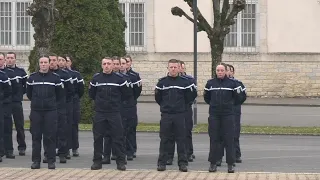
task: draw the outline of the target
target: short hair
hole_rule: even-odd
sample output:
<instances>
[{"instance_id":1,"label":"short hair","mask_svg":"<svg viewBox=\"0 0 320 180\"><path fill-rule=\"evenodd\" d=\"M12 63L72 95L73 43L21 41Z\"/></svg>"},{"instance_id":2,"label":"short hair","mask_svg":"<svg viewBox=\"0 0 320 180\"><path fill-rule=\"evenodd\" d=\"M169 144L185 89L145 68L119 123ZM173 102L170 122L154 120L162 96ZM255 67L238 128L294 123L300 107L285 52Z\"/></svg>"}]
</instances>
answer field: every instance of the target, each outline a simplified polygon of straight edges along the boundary
<instances>
[{"instance_id":1,"label":"short hair","mask_svg":"<svg viewBox=\"0 0 320 180\"><path fill-rule=\"evenodd\" d=\"M52 52L51 53L50 51L49 56L57 56L57 54Z\"/></svg>"},{"instance_id":2,"label":"short hair","mask_svg":"<svg viewBox=\"0 0 320 180\"><path fill-rule=\"evenodd\" d=\"M225 63L220 63L216 66L221 65L225 67L225 70L227 70L227 64Z\"/></svg>"},{"instance_id":3,"label":"short hair","mask_svg":"<svg viewBox=\"0 0 320 180\"><path fill-rule=\"evenodd\" d=\"M171 59L167 62L170 63L180 63L179 60L175 59Z\"/></svg>"},{"instance_id":4,"label":"short hair","mask_svg":"<svg viewBox=\"0 0 320 180\"><path fill-rule=\"evenodd\" d=\"M44 55L40 56L40 57L38 61L40 61L41 58L47 58L49 61L50 63L50 59L48 55Z\"/></svg>"},{"instance_id":5,"label":"short hair","mask_svg":"<svg viewBox=\"0 0 320 180\"><path fill-rule=\"evenodd\" d=\"M132 57L129 55L127 55L123 58L128 59L132 62Z\"/></svg>"},{"instance_id":6,"label":"short hair","mask_svg":"<svg viewBox=\"0 0 320 180\"><path fill-rule=\"evenodd\" d=\"M185 64L185 62L181 60L180 61L181 66L183 64Z\"/></svg>"},{"instance_id":7,"label":"short hair","mask_svg":"<svg viewBox=\"0 0 320 180\"><path fill-rule=\"evenodd\" d=\"M128 62L127 58L123 57L118 58L120 59L121 62L121 59L124 59L128 64L129 60Z\"/></svg>"},{"instance_id":8,"label":"short hair","mask_svg":"<svg viewBox=\"0 0 320 180\"><path fill-rule=\"evenodd\" d=\"M7 52L7 56L9 54L13 54L15 59L16 57L16 53L12 52Z\"/></svg>"},{"instance_id":9,"label":"short hair","mask_svg":"<svg viewBox=\"0 0 320 180\"><path fill-rule=\"evenodd\" d=\"M0 55L3 55L5 58L5 54L2 52L0 52Z\"/></svg>"},{"instance_id":10,"label":"short hair","mask_svg":"<svg viewBox=\"0 0 320 180\"><path fill-rule=\"evenodd\" d=\"M228 65L226 65L230 67L230 71L232 69L233 72L234 70L234 66L233 66L229 64Z\"/></svg>"}]
</instances>

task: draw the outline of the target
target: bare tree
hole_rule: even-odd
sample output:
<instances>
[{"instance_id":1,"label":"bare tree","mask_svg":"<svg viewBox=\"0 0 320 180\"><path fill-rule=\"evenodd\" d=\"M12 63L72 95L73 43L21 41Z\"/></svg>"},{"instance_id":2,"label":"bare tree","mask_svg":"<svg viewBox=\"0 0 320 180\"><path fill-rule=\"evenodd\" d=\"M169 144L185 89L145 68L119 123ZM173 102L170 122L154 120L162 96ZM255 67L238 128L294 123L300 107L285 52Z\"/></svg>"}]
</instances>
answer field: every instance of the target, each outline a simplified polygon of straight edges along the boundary
<instances>
[{"instance_id":1,"label":"bare tree","mask_svg":"<svg viewBox=\"0 0 320 180\"><path fill-rule=\"evenodd\" d=\"M229 0L217 0L212 0L213 6L214 17L213 28L211 25L202 14L198 7L197 8L198 12L197 21L198 32L204 31L207 33L210 43L211 48L212 70L212 78L215 74L215 68L217 64L221 62L222 58L222 54L224 49L224 40L226 36L230 31L230 26L236 23L234 19L240 11L244 10L246 4L246 0L233 0L232 8L230 10L230 5ZM176 6L171 9L171 11L174 16L178 16L182 17L183 16L194 24L194 19L191 17L184 11L180 8ZM193 0L184 0L188 5L191 9L190 10L193 14ZM221 10L221 5L222 1L223 1L222 8Z\"/></svg>"}]
</instances>

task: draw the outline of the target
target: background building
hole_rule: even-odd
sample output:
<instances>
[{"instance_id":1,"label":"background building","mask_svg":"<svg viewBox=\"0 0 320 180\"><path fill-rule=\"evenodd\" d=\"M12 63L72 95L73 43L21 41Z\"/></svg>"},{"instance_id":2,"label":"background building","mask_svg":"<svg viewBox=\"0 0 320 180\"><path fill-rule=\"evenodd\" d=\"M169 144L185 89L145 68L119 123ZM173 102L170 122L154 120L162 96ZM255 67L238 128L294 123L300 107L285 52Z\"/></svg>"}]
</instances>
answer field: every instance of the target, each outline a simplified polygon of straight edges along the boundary
<instances>
[{"instance_id":1,"label":"background building","mask_svg":"<svg viewBox=\"0 0 320 180\"><path fill-rule=\"evenodd\" d=\"M237 16L236 23L227 37L225 43L225 50L223 61L234 65L236 69L236 77L244 82L247 87L248 96L318 96L320 92L320 20L320 0L309 0L305 1L297 0L247 0L246 9ZM134 69L139 72L144 82L143 94L153 94L153 90L158 79L166 74L166 62L171 58L181 59L187 63L187 70L191 75L193 71L193 24L184 18L176 17L171 14L171 8L177 5L191 15L189 8L183 0L120 0L119 8L123 11L128 27L125 33L128 53L134 57ZM18 58L21 65L27 68L28 64L27 56L34 44L32 27L30 23L31 18L27 16L25 11L31 0L0 0L0 51L14 51L18 53ZM207 80L211 78L211 67L210 47L205 32L200 32L198 36L198 79L200 95ZM200 0L199 5L200 10L209 22L213 22L212 0Z\"/></svg>"}]
</instances>

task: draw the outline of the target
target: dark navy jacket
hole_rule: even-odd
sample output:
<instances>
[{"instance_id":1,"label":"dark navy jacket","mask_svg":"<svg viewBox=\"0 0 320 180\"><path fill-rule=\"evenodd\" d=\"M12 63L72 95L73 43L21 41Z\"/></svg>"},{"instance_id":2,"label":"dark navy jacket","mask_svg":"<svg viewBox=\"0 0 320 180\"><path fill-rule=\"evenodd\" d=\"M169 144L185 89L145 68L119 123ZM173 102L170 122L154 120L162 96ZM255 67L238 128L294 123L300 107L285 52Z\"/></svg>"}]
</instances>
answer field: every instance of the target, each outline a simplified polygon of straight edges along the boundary
<instances>
[{"instance_id":1,"label":"dark navy jacket","mask_svg":"<svg viewBox=\"0 0 320 180\"><path fill-rule=\"evenodd\" d=\"M61 97L59 102L57 102L58 104L58 109L65 108L66 108L66 103L68 103L72 101L73 100L74 92L74 88L71 76L66 70L57 68L59 69L53 70L51 70L55 73L59 75L60 79L63 84L64 88L64 90Z\"/></svg>"},{"instance_id":2,"label":"dark navy jacket","mask_svg":"<svg viewBox=\"0 0 320 180\"><path fill-rule=\"evenodd\" d=\"M170 114L183 113L186 111L186 107L189 103L193 102L197 95L197 92L194 90L195 84L191 83L189 79L185 77L180 76L174 77L167 76L162 78L161 78L157 84L155 90L155 98L156 102L160 105L160 109L161 113L166 113Z\"/></svg>"},{"instance_id":3,"label":"dark navy jacket","mask_svg":"<svg viewBox=\"0 0 320 180\"><path fill-rule=\"evenodd\" d=\"M126 79L127 79L129 83L130 81L130 85L132 89L132 95L130 95L130 98L122 102L123 108L130 108L135 107L136 103L137 105L137 100L141 93L141 88L140 83L141 85L141 78L140 81L138 77L135 73L129 72L126 73L122 73Z\"/></svg>"},{"instance_id":4,"label":"dark navy jacket","mask_svg":"<svg viewBox=\"0 0 320 180\"><path fill-rule=\"evenodd\" d=\"M137 105L137 101L138 97L140 97L142 90L142 81L138 72L134 71L131 67L128 71L129 74L135 75L135 79L137 80L133 81L132 80L132 85L133 83L134 87L136 86L137 88L134 88L135 94L135 105Z\"/></svg>"},{"instance_id":5,"label":"dark navy jacket","mask_svg":"<svg viewBox=\"0 0 320 180\"><path fill-rule=\"evenodd\" d=\"M0 70L0 104L4 104L3 103L7 97L10 97L12 92L11 82L10 82L9 78L6 73Z\"/></svg>"},{"instance_id":6,"label":"dark navy jacket","mask_svg":"<svg viewBox=\"0 0 320 180\"><path fill-rule=\"evenodd\" d=\"M15 65L16 66L11 67L7 66L8 69L12 69L14 72L14 80L16 81L16 85L12 96L12 101L15 102L21 102L23 100L23 96L26 92L26 83L28 76L26 72L23 68L20 68Z\"/></svg>"},{"instance_id":7,"label":"dark navy jacket","mask_svg":"<svg viewBox=\"0 0 320 180\"><path fill-rule=\"evenodd\" d=\"M3 103L6 104L12 103L12 97L16 94L18 93L19 87L18 89L18 84L17 79L15 75L14 70L10 69L5 67L4 69L0 69L2 71L6 73L9 78L11 85L12 90L10 96L5 97L5 99Z\"/></svg>"},{"instance_id":8,"label":"dark navy jacket","mask_svg":"<svg viewBox=\"0 0 320 180\"><path fill-rule=\"evenodd\" d=\"M109 113L116 112L120 112L122 104L122 101L124 101L128 99L132 96L132 89L130 84L123 74L119 73L115 73L113 72L109 74L103 73L98 73L93 76L93 78L90 83L89 88L89 94L90 98L94 100L95 111L98 112L104 112Z\"/></svg>"},{"instance_id":9,"label":"dark navy jacket","mask_svg":"<svg viewBox=\"0 0 320 180\"><path fill-rule=\"evenodd\" d=\"M241 86L241 89L243 93L242 99L243 97L243 102L245 101L247 96L246 93L246 89L244 85L241 81L238 80L233 77L234 78L229 78L231 79L235 81L236 81L237 84ZM234 114L237 115L241 115L241 104L237 104L239 105L235 105L234 108Z\"/></svg>"},{"instance_id":10,"label":"dark navy jacket","mask_svg":"<svg viewBox=\"0 0 320 180\"><path fill-rule=\"evenodd\" d=\"M223 79L215 78L208 80L205 86L204 91L204 99L206 103L210 105L209 110L209 114L212 115L218 115L216 114L225 115L230 115L234 114L233 109L234 105L238 105L243 103L244 102L243 93L240 85L235 81L225 76Z\"/></svg>"},{"instance_id":11,"label":"dark navy jacket","mask_svg":"<svg viewBox=\"0 0 320 180\"><path fill-rule=\"evenodd\" d=\"M27 81L27 96L31 102L31 109L33 110L42 111L46 111L57 110L57 102L63 97L62 95L64 91L64 87L59 75L51 72L46 73L36 72L32 74L31 74Z\"/></svg>"},{"instance_id":12,"label":"dark navy jacket","mask_svg":"<svg viewBox=\"0 0 320 180\"><path fill-rule=\"evenodd\" d=\"M186 78L189 79L190 83L195 85L194 88L195 91L197 91L197 88L195 80L192 76L188 75L185 73L181 73L181 76ZM191 108L193 103L193 101L189 103L187 107L187 108Z\"/></svg>"},{"instance_id":13,"label":"dark navy jacket","mask_svg":"<svg viewBox=\"0 0 320 180\"><path fill-rule=\"evenodd\" d=\"M83 96L84 92L84 85L85 83L83 78L80 73L81 72L75 71L77 70L66 69L70 74L72 78L72 80L74 87L74 100L79 101L82 96Z\"/></svg>"}]
</instances>

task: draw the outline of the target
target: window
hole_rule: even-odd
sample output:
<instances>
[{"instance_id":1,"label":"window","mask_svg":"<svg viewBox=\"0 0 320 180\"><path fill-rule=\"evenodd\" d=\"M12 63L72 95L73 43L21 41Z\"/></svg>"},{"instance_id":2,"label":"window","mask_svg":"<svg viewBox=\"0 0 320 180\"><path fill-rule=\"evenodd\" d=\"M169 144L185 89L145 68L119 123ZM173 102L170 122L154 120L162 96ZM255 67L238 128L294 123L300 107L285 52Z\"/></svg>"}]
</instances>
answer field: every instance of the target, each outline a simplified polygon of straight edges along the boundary
<instances>
[{"instance_id":1,"label":"window","mask_svg":"<svg viewBox=\"0 0 320 180\"><path fill-rule=\"evenodd\" d=\"M120 8L125 17L125 21L127 22L127 27L125 31L125 39L128 51L143 51L145 48L146 41L145 34L145 4L144 0L120 0L119 8Z\"/></svg>"},{"instance_id":2,"label":"window","mask_svg":"<svg viewBox=\"0 0 320 180\"><path fill-rule=\"evenodd\" d=\"M258 42L257 31L258 33L257 26L257 16L258 0L247 0L246 3L247 3L245 9L238 14L234 19L236 23L230 27L230 33L226 35L225 42L225 47L227 51L232 51L232 52L236 51L243 52L253 52L257 51ZM231 5L230 10L230 12L232 7Z\"/></svg>"},{"instance_id":3,"label":"window","mask_svg":"<svg viewBox=\"0 0 320 180\"><path fill-rule=\"evenodd\" d=\"M24 47L31 47L31 40L32 36L31 27L31 17L27 15L26 10L31 3L31 0L5 0L0 2L0 48L8 48L17 47L15 48Z\"/></svg>"}]
</instances>

